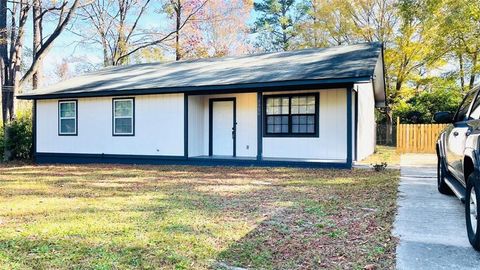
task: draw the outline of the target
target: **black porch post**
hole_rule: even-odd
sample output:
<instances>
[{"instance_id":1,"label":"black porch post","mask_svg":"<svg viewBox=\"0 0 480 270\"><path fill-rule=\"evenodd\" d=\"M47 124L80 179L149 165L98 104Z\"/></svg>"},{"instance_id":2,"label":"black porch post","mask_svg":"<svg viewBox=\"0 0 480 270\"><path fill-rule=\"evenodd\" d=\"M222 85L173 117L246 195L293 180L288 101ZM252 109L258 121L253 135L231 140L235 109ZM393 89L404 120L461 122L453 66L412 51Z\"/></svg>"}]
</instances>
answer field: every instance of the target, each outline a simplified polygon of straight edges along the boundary
<instances>
[{"instance_id":1,"label":"black porch post","mask_svg":"<svg viewBox=\"0 0 480 270\"><path fill-rule=\"evenodd\" d=\"M262 160L263 150L263 93L259 91L258 93L257 91L257 160Z\"/></svg>"},{"instance_id":2,"label":"black porch post","mask_svg":"<svg viewBox=\"0 0 480 270\"><path fill-rule=\"evenodd\" d=\"M32 111L32 145L31 152L32 158L35 162L36 161L37 145L37 100L35 99L33 100Z\"/></svg>"},{"instance_id":3,"label":"black porch post","mask_svg":"<svg viewBox=\"0 0 480 270\"><path fill-rule=\"evenodd\" d=\"M347 91L346 95L347 117L347 153L346 164L348 168L352 168L352 164L353 162L352 158L353 154L352 132L353 130L352 125L353 127L352 106L352 91L353 87L349 86L346 90Z\"/></svg>"},{"instance_id":4,"label":"black porch post","mask_svg":"<svg viewBox=\"0 0 480 270\"><path fill-rule=\"evenodd\" d=\"M188 118L188 94L185 93L184 96L184 157L188 159Z\"/></svg>"}]
</instances>

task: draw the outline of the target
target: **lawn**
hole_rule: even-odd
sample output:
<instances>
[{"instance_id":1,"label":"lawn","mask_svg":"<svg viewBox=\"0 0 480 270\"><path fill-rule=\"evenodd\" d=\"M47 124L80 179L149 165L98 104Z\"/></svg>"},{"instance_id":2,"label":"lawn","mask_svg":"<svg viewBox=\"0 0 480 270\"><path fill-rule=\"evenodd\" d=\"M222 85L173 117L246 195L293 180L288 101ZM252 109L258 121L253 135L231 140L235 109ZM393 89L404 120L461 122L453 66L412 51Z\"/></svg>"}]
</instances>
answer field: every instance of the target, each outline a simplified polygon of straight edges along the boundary
<instances>
[{"instance_id":1,"label":"lawn","mask_svg":"<svg viewBox=\"0 0 480 270\"><path fill-rule=\"evenodd\" d=\"M385 162L389 165L399 165L400 163L400 156L401 155L396 152L396 147L389 146L385 146L377 145L375 149L375 153L358 163L361 164L379 164L383 162Z\"/></svg>"},{"instance_id":2,"label":"lawn","mask_svg":"<svg viewBox=\"0 0 480 270\"><path fill-rule=\"evenodd\" d=\"M399 172L392 169L377 173L369 170L324 170L277 168L255 168L91 165L87 166L58 166L0 165L0 269L220 269L227 265L258 269L362 269L373 264L377 269L394 269L396 240L391 236Z\"/></svg>"}]
</instances>

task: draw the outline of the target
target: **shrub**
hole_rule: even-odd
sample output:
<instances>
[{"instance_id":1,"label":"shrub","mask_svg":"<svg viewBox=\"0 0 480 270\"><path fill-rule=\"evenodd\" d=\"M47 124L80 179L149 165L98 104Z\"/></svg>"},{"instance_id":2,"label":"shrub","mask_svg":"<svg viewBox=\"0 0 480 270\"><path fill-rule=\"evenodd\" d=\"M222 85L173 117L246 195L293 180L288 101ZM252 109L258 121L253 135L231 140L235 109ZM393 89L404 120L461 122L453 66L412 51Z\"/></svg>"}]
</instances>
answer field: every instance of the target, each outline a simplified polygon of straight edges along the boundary
<instances>
[{"instance_id":1,"label":"shrub","mask_svg":"<svg viewBox=\"0 0 480 270\"><path fill-rule=\"evenodd\" d=\"M379 172L384 171L387 167L388 166L386 162L380 162L382 163L378 163L372 164L373 169L377 172Z\"/></svg>"},{"instance_id":2,"label":"shrub","mask_svg":"<svg viewBox=\"0 0 480 270\"><path fill-rule=\"evenodd\" d=\"M32 118L30 112L25 111L18 113L17 118L6 126L6 128L9 132L10 138L5 142L5 131L2 124L0 127L0 157L3 162L4 159L3 154L6 147L11 153L11 159L18 160L27 160L32 158L31 147L32 149Z\"/></svg>"}]
</instances>

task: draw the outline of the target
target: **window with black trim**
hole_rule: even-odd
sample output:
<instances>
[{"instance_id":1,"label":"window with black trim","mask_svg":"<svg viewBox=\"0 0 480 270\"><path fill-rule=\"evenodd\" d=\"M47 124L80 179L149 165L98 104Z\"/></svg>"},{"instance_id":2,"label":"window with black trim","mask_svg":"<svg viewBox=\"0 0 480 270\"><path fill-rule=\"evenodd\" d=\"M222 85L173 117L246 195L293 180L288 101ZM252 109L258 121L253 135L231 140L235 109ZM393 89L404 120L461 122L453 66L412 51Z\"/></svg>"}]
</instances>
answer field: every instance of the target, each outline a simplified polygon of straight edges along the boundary
<instances>
[{"instance_id":1,"label":"window with black trim","mask_svg":"<svg viewBox=\"0 0 480 270\"><path fill-rule=\"evenodd\" d=\"M301 94L293 95L271 96L264 96L265 100L265 128L264 132L265 136L318 136L318 94Z\"/></svg>"},{"instance_id":2,"label":"window with black trim","mask_svg":"<svg viewBox=\"0 0 480 270\"><path fill-rule=\"evenodd\" d=\"M125 99L113 99L113 135L120 136L130 136L134 135L134 98L127 98Z\"/></svg>"},{"instance_id":3,"label":"window with black trim","mask_svg":"<svg viewBox=\"0 0 480 270\"><path fill-rule=\"evenodd\" d=\"M77 100L71 100L67 101L58 101L59 111L59 135L77 135Z\"/></svg>"}]
</instances>

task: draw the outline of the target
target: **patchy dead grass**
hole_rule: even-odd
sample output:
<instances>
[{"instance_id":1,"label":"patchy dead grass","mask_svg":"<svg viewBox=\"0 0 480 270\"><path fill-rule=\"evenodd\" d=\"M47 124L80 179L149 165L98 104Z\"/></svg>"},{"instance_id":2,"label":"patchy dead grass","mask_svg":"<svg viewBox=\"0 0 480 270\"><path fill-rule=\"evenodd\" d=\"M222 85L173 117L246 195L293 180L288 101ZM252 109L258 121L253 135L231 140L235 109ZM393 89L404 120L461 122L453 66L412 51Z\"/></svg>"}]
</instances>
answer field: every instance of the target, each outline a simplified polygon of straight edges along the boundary
<instances>
[{"instance_id":1,"label":"patchy dead grass","mask_svg":"<svg viewBox=\"0 0 480 270\"><path fill-rule=\"evenodd\" d=\"M249 168L166 166L66 166L0 165L0 269L151 269L156 268L173 269L209 269L227 265L258 269L362 269L365 265L373 264L380 269L393 269L395 240L391 235L399 171L376 172L363 170L323 170L276 168Z\"/></svg>"},{"instance_id":2,"label":"patchy dead grass","mask_svg":"<svg viewBox=\"0 0 480 270\"><path fill-rule=\"evenodd\" d=\"M396 152L396 147L388 146L376 146L375 153L360 162L360 164L368 164L366 165L375 164L379 164L383 162L385 162L389 165L400 165L400 157L401 155Z\"/></svg>"}]
</instances>

